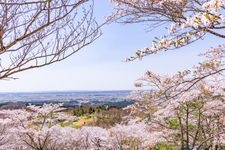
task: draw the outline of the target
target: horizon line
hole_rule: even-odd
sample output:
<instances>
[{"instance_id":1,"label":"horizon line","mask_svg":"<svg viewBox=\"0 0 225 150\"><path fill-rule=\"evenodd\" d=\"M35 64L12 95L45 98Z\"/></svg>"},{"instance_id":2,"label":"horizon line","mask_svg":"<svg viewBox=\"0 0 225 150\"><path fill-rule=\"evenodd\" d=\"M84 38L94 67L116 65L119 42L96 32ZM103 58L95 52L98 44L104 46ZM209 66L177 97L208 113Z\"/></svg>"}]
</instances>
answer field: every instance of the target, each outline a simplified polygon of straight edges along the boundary
<instances>
[{"instance_id":1,"label":"horizon line","mask_svg":"<svg viewBox=\"0 0 225 150\"><path fill-rule=\"evenodd\" d=\"M119 91L136 91L133 89L125 89L127 90L123 89L120 89L116 90L118 89L115 89L111 90L53 90L39 91L40 90L34 91L0 91L0 94L7 93L49 93L53 92L51 93L58 92L112 92L116 91L114 92Z\"/></svg>"}]
</instances>

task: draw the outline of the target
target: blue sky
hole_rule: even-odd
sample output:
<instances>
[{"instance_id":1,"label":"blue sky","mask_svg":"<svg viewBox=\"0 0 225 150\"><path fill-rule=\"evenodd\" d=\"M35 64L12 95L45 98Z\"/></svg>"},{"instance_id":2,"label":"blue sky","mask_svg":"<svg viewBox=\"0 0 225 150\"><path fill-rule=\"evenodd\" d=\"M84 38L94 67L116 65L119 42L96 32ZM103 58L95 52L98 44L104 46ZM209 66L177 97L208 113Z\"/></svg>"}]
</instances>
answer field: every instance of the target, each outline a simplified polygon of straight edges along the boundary
<instances>
[{"instance_id":1,"label":"blue sky","mask_svg":"<svg viewBox=\"0 0 225 150\"><path fill-rule=\"evenodd\" d=\"M153 38L167 32L165 28L159 28L150 33L145 31L146 26L143 24L127 25L114 23L106 26L102 29L104 34L94 43L90 45L66 60L43 68L26 71L13 76L20 78L16 80L4 81L0 81L0 92L49 91L80 90L131 90L135 89L134 84L135 80L139 78L147 69L159 73L173 73L179 70L189 68L194 64L200 61L200 58L196 55L211 46L215 46L223 41L216 40L216 41L211 40L214 37L207 37L206 39L197 42L184 48L177 50L146 57L142 61L126 62L122 61L127 57L132 56L137 49L150 46ZM104 1L96 1L95 5L96 7L96 15L98 20L100 21L111 12L111 7L107 0Z\"/></svg>"}]
</instances>

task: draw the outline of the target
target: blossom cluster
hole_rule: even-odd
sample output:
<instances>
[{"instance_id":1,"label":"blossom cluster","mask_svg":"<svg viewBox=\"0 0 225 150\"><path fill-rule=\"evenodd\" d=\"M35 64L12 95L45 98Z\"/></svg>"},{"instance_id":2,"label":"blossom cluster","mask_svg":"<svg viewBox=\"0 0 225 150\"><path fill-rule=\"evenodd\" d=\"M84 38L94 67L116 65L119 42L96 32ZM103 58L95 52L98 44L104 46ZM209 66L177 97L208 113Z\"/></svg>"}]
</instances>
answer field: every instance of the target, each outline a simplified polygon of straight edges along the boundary
<instances>
[{"instance_id":1,"label":"blossom cluster","mask_svg":"<svg viewBox=\"0 0 225 150\"><path fill-rule=\"evenodd\" d=\"M225 25L225 21L224 10L225 4L224 0L207 0L209 1L201 0L194 1L190 0L186 1L182 0L177 1L171 0L164 0L160 1L150 0L151 1L143 0L113 0L113 3L116 3L115 8L116 12L109 18L120 19L121 22L128 23L146 22L153 23L152 27L156 28L155 24L169 23L168 32L170 34L166 34L162 37L156 39L149 48L145 48L137 51L135 55L127 59L127 61L131 61L135 59L144 57L151 54L155 54L160 51L164 51L171 50L182 47L195 41L200 39L207 33L209 33L219 37L225 37L218 30L223 29Z\"/></svg>"}]
</instances>

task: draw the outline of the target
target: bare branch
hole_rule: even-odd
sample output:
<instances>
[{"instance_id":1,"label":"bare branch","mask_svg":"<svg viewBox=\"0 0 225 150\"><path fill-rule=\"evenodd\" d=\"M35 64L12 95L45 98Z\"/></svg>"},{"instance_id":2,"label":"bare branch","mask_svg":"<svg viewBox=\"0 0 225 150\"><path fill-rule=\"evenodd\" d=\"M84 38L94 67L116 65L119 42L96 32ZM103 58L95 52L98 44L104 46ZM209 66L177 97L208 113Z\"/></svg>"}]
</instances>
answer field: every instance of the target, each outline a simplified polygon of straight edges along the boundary
<instances>
[{"instance_id":1,"label":"bare branch","mask_svg":"<svg viewBox=\"0 0 225 150\"><path fill-rule=\"evenodd\" d=\"M93 0L64 0L32 1L17 0L12 2L0 2L0 54L1 64L0 75L0 79L10 79L13 74L30 69L35 68L42 67L65 59L77 52L97 39L101 34L100 27L103 25L98 25L93 15L93 10L94 4Z\"/></svg>"}]
</instances>

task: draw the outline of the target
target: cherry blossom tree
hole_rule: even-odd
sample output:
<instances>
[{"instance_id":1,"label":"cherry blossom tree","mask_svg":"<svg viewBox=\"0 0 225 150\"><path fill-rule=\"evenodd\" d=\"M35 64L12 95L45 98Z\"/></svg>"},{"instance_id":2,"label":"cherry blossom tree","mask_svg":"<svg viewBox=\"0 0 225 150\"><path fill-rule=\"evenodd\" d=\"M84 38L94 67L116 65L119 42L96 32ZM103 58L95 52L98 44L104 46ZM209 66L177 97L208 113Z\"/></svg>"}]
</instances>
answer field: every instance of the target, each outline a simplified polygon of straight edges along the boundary
<instances>
[{"instance_id":1,"label":"cherry blossom tree","mask_svg":"<svg viewBox=\"0 0 225 150\"><path fill-rule=\"evenodd\" d=\"M201 62L189 70L180 71L173 75L160 75L147 70L144 76L137 80L135 85L139 87L146 86L150 87L149 91L136 92L133 96L139 101L130 107L134 114L141 113L145 115L151 128L156 130L167 130L169 134L162 136L170 146L176 146L182 149L223 149L225 140L224 133L224 109L225 105L224 98L224 65L225 45L220 45L210 49L201 55L206 56L205 61ZM155 54L161 51L165 51L177 49L192 43L210 34L218 38L225 38L224 34L225 22L224 16L225 4L225 0L135 0L110 0L114 3L115 13L108 18L122 23L149 23L150 30L162 26L167 28L168 32L162 37L156 37L151 46L137 51L134 56L127 59L127 61L132 61L138 58L140 59L145 56ZM154 142L159 144L159 142Z\"/></svg>"},{"instance_id":2,"label":"cherry blossom tree","mask_svg":"<svg viewBox=\"0 0 225 150\"><path fill-rule=\"evenodd\" d=\"M223 58L224 56L224 46L219 46L221 47L211 49L204 54L203 54L207 59L203 62L194 66L192 70L181 71L174 75L164 75L164 76L149 72L146 73L143 77L139 79L137 85L140 86L150 86L152 90L139 93L138 92L134 93L133 97L139 100L137 103L131 106L134 114L138 112L144 113L149 123L150 128L158 130L168 130L168 136L163 136L167 144L176 146L182 149L223 149L225 145L225 122L224 124L225 109L224 90L225 92L224 81L225 81L223 72L221 70L224 66Z\"/></svg>"},{"instance_id":3,"label":"cherry blossom tree","mask_svg":"<svg viewBox=\"0 0 225 150\"><path fill-rule=\"evenodd\" d=\"M12 75L19 72L34 68L42 67L65 59L77 52L97 39L101 35L100 26L95 20L93 10L94 4L93 0L35 0L37 1L29 0L15 0L11 1L5 0L0 2L0 54L0 79L6 79L13 78Z\"/></svg>"}]
</instances>

